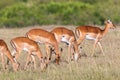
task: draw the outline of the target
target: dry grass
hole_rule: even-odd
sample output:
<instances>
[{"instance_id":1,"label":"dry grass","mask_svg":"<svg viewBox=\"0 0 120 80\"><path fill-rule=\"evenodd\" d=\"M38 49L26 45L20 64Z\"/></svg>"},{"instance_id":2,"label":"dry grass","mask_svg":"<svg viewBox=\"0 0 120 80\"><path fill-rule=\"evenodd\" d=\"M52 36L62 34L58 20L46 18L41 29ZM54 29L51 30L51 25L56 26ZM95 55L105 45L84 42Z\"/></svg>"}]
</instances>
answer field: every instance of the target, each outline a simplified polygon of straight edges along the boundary
<instances>
[{"instance_id":1,"label":"dry grass","mask_svg":"<svg viewBox=\"0 0 120 80\"><path fill-rule=\"evenodd\" d=\"M93 42L91 41L84 41L82 45L83 49L81 54L85 54L89 57L80 57L82 58L77 62L79 63L72 62L69 64L66 63L67 53L66 46L61 44L65 49L63 53L61 58L62 60L60 63L60 65L56 65L55 63L51 62L48 67L44 72L41 72L39 66L37 70L32 70L34 69L30 68L26 71L21 70L23 71L13 72L10 67L10 71L3 71L1 65L0 66L0 80L120 80L120 52L119 46L120 44L120 28L117 28L117 29L113 31L114 30L109 31L107 35L104 38L103 36L102 42L101 40L105 53L106 56L104 58L103 55L99 53L101 53L99 48L97 48L95 52L97 57L90 57L88 56L92 53L91 52L93 46ZM24 36L27 31L36 27L28 27L26 28L3 29L0 29L0 35L1 39L4 39L7 44L8 45L10 50L11 50L10 44L9 43L12 38L19 36ZM22 68L24 65L25 59L24 55L26 55L27 54L23 53L20 58L19 60L22 64ZM42 26L42 28L44 27L44 29L50 30L54 27L56 26L52 25L51 26ZM75 27L71 26L67 26L67 28L74 30ZM43 53L45 53L45 51L44 46L40 46L42 50ZM37 28L40 26L36 26ZM53 57L54 59L54 56Z\"/></svg>"}]
</instances>

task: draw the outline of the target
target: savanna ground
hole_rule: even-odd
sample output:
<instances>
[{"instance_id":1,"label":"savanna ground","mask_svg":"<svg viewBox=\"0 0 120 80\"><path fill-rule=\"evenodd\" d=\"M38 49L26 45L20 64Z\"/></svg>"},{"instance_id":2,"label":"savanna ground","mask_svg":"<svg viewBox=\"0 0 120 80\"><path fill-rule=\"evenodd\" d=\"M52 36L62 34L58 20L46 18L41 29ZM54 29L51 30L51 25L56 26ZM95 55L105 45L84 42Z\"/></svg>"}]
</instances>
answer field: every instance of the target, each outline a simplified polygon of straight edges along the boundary
<instances>
[{"instance_id":1,"label":"savanna ground","mask_svg":"<svg viewBox=\"0 0 120 80\"><path fill-rule=\"evenodd\" d=\"M95 52L96 57L90 57L90 55L92 51L93 46L93 42L91 41L86 40L80 45L83 47L81 55L85 54L88 56L82 56L81 59L79 59L78 63L72 62L69 64L66 62L67 58L67 48L64 44L60 44L60 46L62 46L64 50L62 54L61 59L60 65L56 65L52 60L51 62L48 66L46 70L42 72L41 71L38 64L37 70L35 70L31 67L25 71L21 70L17 72L13 72L11 66L9 66L9 71L3 71L1 64L0 67L0 80L120 80L120 41L120 28L117 26L116 30L110 30L106 36L104 37L103 38L101 42L103 46L105 54L105 58L101 53L99 47L96 48ZM37 27L38 29L39 27L40 26L36 26L34 27L21 28L7 29L0 29L0 38L5 40L11 52L12 50L12 49L9 42L10 42L11 39L20 36L25 36L25 33L31 29ZM26 57L26 53L22 52L19 61L21 63L21 67L23 67L25 63ZM43 28L47 30L50 30L57 26L52 25L50 26L41 26L41 28ZM43 53L44 54L45 54L45 50L44 45L40 46L40 47ZM74 30L76 26L65 26L68 28L72 30ZM54 54L52 57L54 61Z\"/></svg>"}]
</instances>

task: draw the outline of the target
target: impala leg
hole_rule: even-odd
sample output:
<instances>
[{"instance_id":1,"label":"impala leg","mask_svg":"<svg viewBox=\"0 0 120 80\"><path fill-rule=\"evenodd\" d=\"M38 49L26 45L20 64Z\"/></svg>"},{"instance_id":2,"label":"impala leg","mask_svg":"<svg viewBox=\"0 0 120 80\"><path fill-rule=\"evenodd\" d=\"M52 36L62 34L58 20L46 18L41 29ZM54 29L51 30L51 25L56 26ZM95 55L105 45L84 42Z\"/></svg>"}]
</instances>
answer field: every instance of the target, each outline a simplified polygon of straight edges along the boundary
<instances>
[{"instance_id":1,"label":"impala leg","mask_svg":"<svg viewBox=\"0 0 120 80\"><path fill-rule=\"evenodd\" d=\"M46 60L44 60L41 50L38 50L36 53L36 54L40 61L40 66L41 70L43 70L47 67L47 63Z\"/></svg>"},{"instance_id":2,"label":"impala leg","mask_svg":"<svg viewBox=\"0 0 120 80\"><path fill-rule=\"evenodd\" d=\"M50 51L49 44L46 44L46 52L47 62L49 63L51 59L50 55Z\"/></svg>"},{"instance_id":3,"label":"impala leg","mask_svg":"<svg viewBox=\"0 0 120 80\"><path fill-rule=\"evenodd\" d=\"M27 59L24 69L26 70L27 67L30 61L31 56L30 53L28 53L27 58Z\"/></svg>"},{"instance_id":4,"label":"impala leg","mask_svg":"<svg viewBox=\"0 0 120 80\"><path fill-rule=\"evenodd\" d=\"M9 59L7 58L6 68L8 68L9 63Z\"/></svg>"},{"instance_id":5,"label":"impala leg","mask_svg":"<svg viewBox=\"0 0 120 80\"><path fill-rule=\"evenodd\" d=\"M55 60L56 64L60 65L59 64L60 60L60 53L58 47L59 46L55 46L55 51L56 55L54 56L56 56Z\"/></svg>"},{"instance_id":6,"label":"impala leg","mask_svg":"<svg viewBox=\"0 0 120 80\"><path fill-rule=\"evenodd\" d=\"M2 66L5 71L5 64L4 57L3 53L1 53L2 61Z\"/></svg>"},{"instance_id":7,"label":"impala leg","mask_svg":"<svg viewBox=\"0 0 120 80\"><path fill-rule=\"evenodd\" d=\"M33 55L31 55L32 61L33 59L34 69L36 69L36 65L35 56Z\"/></svg>"},{"instance_id":8,"label":"impala leg","mask_svg":"<svg viewBox=\"0 0 120 80\"><path fill-rule=\"evenodd\" d=\"M73 57L74 55L73 43L75 39L74 39L74 37L72 37L69 39L69 45L68 45L68 62L69 62L74 59ZM71 55L72 54L72 56ZM72 58L71 58L72 57Z\"/></svg>"},{"instance_id":9,"label":"impala leg","mask_svg":"<svg viewBox=\"0 0 120 80\"><path fill-rule=\"evenodd\" d=\"M105 55L103 49L103 48L100 42L98 42L98 44L103 54L104 57Z\"/></svg>"},{"instance_id":10,"label":"impala leg","mask_svg":"<svg viewBox=\"0 0 120 80\"><path fill-rule=\"evenodd\" d=\"M49 56L51 60L52 54L56 54L55 51L56 50L52 47L49 48L50 52L50 55Z\"/></svg>"},{"instance_id":11,"label":"impala leg","mask_svg":"<svg viewBox=\"0 0 120 80\"><path fill-rule=\"evenodd\" d=\"M70 62L71 50L71 44L69 44L68 47L68 64Z\"/></svg>"},{"instance_id":12,"label":"impala leg","mask_svg":"<svg viewBox=\"0 0 120 80\"><path fill-rule=\"evenodd\" d=\"M75 56L74 52L75 54L74 47L72 45L71 50L72 56L71 60L74 60L74 54Z\"/></svg>"},{"instance_id":13,"label":"impala leg","mask_svg":"<svg viewBox=\"0 0 120 80\"><path fill-rule=\"evenodd\" d=\"M96 45L98 42L98 40L95 40L93 47L92 55L90 56L94 56L94 52L96 47Z\"/></svg>"},{"instance_id":14,"label":"impala leg","mask_svg":"<svg viewBox=\"0 0 120 80\"><path fill-rule=\"evenodd\" d=\"M20 51L16 51L16 54L14 60L17 60L20 55L21 52Z\"/></svg>"}]
</instances>

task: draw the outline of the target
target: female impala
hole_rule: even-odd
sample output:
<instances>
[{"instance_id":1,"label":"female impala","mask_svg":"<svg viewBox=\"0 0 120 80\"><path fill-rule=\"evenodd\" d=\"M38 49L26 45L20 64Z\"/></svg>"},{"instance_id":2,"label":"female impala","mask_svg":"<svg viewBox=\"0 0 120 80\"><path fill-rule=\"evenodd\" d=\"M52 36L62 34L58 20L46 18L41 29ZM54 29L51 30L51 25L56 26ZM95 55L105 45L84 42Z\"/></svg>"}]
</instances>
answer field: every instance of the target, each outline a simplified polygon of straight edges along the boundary
<instances>
[{"instance_id":1,"label":"female impala","mask_svg":"<svg viewBox=\"0 0 120 80\"><path fill-rule=\"evenodd\" d=\"M78 45L81 44L81 43L85 38L88 39L96 41L94 43L93 49L93 52L91 56L95 55L94 54L94 52L96 45L97 44L98 44L104 56L105 56L102 46L100 42L100 41L105 34L106 36L107 31L108 33L109 28L115 28L115 25L109 20L108 19L105 25L105 27L102 31L100 28L92 26L83 26L77 27L75 31L76 35L78 38L77 43Z\"/></svg>"},{"instance_id":2,"label":"female impala","mask_svg":"<svg viewBox=\"0 0 120 80\"><path fill-rule=\"evenodd\" d=\"M31 56L34 62L34 67L36 70L36 65L34 56L37 55L37 56L40 60L40 63L42 64L40 64L42 71L45 67L46 69L46 64L43 59L43 57L38 45L37 44L37 43L32 40L28 39L30 38L22 37L17 37L13 39L12 38L11 43L10 41L12 48L13 46L14 51L13 52L13 56L15 53L15 57L17 60L20 54L23 50L28 52L27 59L25 67L25 70L27 68L29 61L30 63L30 60Z\"/></svg>"},{"instance_id":3,"label":"female impala","mask_svg":"<svg viewBox=\"0 0 120 80\"><path fill-rule=\"evenodd\" d=\"M3 42L5 41L0 39L0 52L2 59L2 65L4 70L5 68L4 55L8 56L7 57L11 62L13 66L14 71L17 71L18 67L19 66L13 58L5 42Z\"/></svg>"},{"instance_id":4,"label":"female impala","mask_svg":"<svg viewBox=\"0 0 120 80\"><path fill-rule=\"evenodd\" d=\"M54 29L50 32L54 33L55 36L58 43L63 42L67 44L68 46L68 63L70 61L70 57L71 51L74 51L73 54L75 53L75 59L77 62L79 53L76 39L74 34L73 31L63 27L58 27Z\"/></svg>"},{"instance_id":5,"label":"female impala","mask_svg":"<svg viewBox=\"0 0 120 80\"><path fill-rule=\"evenodd\" d=\"M26 33L26 35L29 39L33 40L38 43L42 43L45 44L46 48L47 57L48 63L51 58L50 49L49 47L53 47L55 49L56 57L56 63L59 64L59 58L60 58L59 54L58 45L55 37L53 33L47 31L42 29L33 29L29 31Z\"/></svg>"}]
</instances>

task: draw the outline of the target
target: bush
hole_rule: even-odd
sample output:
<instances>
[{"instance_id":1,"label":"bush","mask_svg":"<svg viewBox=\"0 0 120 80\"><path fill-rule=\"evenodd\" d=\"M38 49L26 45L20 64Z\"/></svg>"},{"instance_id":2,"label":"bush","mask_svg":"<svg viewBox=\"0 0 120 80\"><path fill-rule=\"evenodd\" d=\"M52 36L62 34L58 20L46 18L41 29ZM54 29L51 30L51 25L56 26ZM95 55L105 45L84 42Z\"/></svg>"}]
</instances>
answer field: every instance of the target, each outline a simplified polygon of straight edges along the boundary
<instances>
[{"instance_id":1,"label":"bush","mask_svg":"<svg viewBox=\"0 0 120 80\"><path fill-rule=\"evenodd\" d=\"M61 0L61 2L56 1L58 2L49 1L49 3L45 2L46 3L40 1L38 5L38 3L32 3L28 1L30 0L22 0L23 2L8 6L4 8L0 11L0 26L5 27L22 27L32 25L54 24L69 25L67 24L78 25L85 25L94 24L101 25L105 22L103 21L108 18L109 15L111 19L119 23L120 19L118 19L119 14L117 13L113 13L115 12L115 7L117 6L118 7L117 5L110 7L109 4L113 5L115 4L111 2L111 0L108 1L110 2L105 3L105 1L102 7L100 3L96 0L96 4L94 4L90 2L87 0L82 2L78 1L65 1L65 2ZM109 10L110 10L114 11L114 12L109 12ZM104 10L104 7L107 7L107 9L105 8Z\"/></svg>"}]
</instances>

